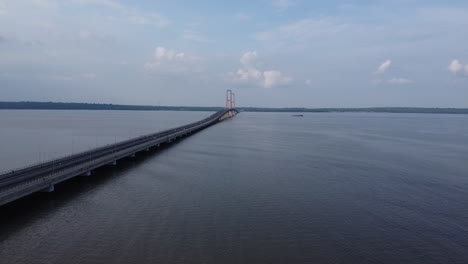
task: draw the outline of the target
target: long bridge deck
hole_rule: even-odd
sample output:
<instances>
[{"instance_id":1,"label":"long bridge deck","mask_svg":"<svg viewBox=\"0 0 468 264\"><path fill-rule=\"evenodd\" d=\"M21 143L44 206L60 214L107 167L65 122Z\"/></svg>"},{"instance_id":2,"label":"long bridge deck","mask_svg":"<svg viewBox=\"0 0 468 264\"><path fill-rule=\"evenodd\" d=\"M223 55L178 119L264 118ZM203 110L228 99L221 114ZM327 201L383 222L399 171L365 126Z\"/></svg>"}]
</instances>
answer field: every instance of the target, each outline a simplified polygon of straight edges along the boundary
<instances>
[{"instance_id":1,"label":"long bridge deck","mask_svg":"<svg viewBox=\"0 0 468 264\"><path fill-rule=\"evenodd\" d=\"M133 157L137 152L144 151L148 151L150 148L159 146L163 143L169 143L179 138L187 136L219 122L236 114L238 110L232 109L224 109L213 114L203 120L174 128L124 141L65 157L10 172L0 175L0 206L38 191L53 192L55 184L80 175L91 176L92 170L105 165L115 165L118 160L127 157Z\"/></svg>"}]
</instances>

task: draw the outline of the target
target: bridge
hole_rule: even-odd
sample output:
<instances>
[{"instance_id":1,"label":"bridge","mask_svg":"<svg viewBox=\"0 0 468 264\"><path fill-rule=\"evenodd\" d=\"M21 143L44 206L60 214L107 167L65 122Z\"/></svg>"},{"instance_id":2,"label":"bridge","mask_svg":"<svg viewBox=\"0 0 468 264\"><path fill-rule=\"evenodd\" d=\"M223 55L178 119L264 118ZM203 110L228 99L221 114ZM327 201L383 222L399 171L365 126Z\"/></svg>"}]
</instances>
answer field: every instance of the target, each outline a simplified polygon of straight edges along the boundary
<instances>
[{"instance_id":1,"label":"bridge","mask_svg":"<svg viewBox=\"0 0 468 264\"><path fill-rule=\"evenodd\" d=\"M238 112L235 108L235 102L234 95L229 89L226 93L226 108L217 112L202 120L185 125L151 134L138 137L102 147L49 161L43 163L13 171L0 175L0 206L36 192L53 192L56 184L77 176L91 176L94 170L100 167L108 165L115 165L121 159L128 157L135 157L135 154L142 151L148 151L152 148L156 148L161 146L161 144L170 143L178 139L189 136L228 118L235 116Z\"/></svg>"}]
</instances>

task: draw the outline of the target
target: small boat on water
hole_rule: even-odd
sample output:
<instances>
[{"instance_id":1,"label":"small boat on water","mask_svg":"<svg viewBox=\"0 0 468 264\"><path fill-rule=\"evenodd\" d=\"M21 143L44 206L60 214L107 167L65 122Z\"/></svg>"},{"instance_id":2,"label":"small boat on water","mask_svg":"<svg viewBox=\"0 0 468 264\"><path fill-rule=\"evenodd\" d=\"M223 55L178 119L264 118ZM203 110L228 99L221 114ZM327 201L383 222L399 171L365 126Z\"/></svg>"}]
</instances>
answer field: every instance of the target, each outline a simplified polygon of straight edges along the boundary
<instances>
[{"instance_id":1,"label":"small boat on water","mask_svg":"<svg viewBox=\"0 0 468 264\"><path fill-rule=\"evenodd\" d=\"M302 117L305 115L301 114L294 114L291 116L298 117Z\"/></svg>"}]
</instances>

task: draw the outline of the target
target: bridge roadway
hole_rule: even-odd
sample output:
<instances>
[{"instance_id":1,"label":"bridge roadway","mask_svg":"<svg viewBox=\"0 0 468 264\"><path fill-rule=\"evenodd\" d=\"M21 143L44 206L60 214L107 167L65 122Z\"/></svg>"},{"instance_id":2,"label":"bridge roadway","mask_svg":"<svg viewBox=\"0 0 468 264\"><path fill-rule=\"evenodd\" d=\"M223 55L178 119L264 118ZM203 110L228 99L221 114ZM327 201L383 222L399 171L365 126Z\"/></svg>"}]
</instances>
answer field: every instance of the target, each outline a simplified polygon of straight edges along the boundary
<instances>
[{"instance_id":1,"label":"bridge roadway","mask_svg":"<svg viewBox=\"0 0 468 264\"><path fill-rule=\"evenodd\" d=\"M133 157L137 152L144 151L149 151L150 148L159 146L163 143L169 143L177 139L201 130L237 114L237 110L233 109L224 109L213 114L203 120L174 128L124 141L61 158L13 171L0 175L0 206L38 191L53 192L55 184L80 175L90 176L93 169L106 165L115 165L118 160L127 157Z\"/></svg>"}]
</instances>

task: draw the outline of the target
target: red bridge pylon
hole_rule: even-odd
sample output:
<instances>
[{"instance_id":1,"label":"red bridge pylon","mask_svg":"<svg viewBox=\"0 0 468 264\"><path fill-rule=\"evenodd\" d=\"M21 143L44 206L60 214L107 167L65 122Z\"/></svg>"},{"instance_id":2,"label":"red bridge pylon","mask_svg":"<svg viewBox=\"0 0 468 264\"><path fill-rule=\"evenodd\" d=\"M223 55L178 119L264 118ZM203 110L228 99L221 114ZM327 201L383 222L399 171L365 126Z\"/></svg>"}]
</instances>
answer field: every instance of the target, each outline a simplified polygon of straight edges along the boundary
<instances>
[{"instance_id":1,"label":"red bridge pylon","mask_svg":"<svg viewBox=\"0 0 468 264\"><path fill-rule=\"evenodd\" d=\"M235 93L231 93L231 108L236 108L235 99Z\"/></svg>"},{"instance_id":2,"label":"red bridge pylon","mask_svg":"<svg viewBox=\"0 0 468 264\"><path fill-rule=\"evenodd\" d=\"M232 102L234 102L233 98L234 94L231 90L226 90L226 104L225 108L227 109L231 109L235 107L235 103Z\"/></svg>"}]
</instances>

